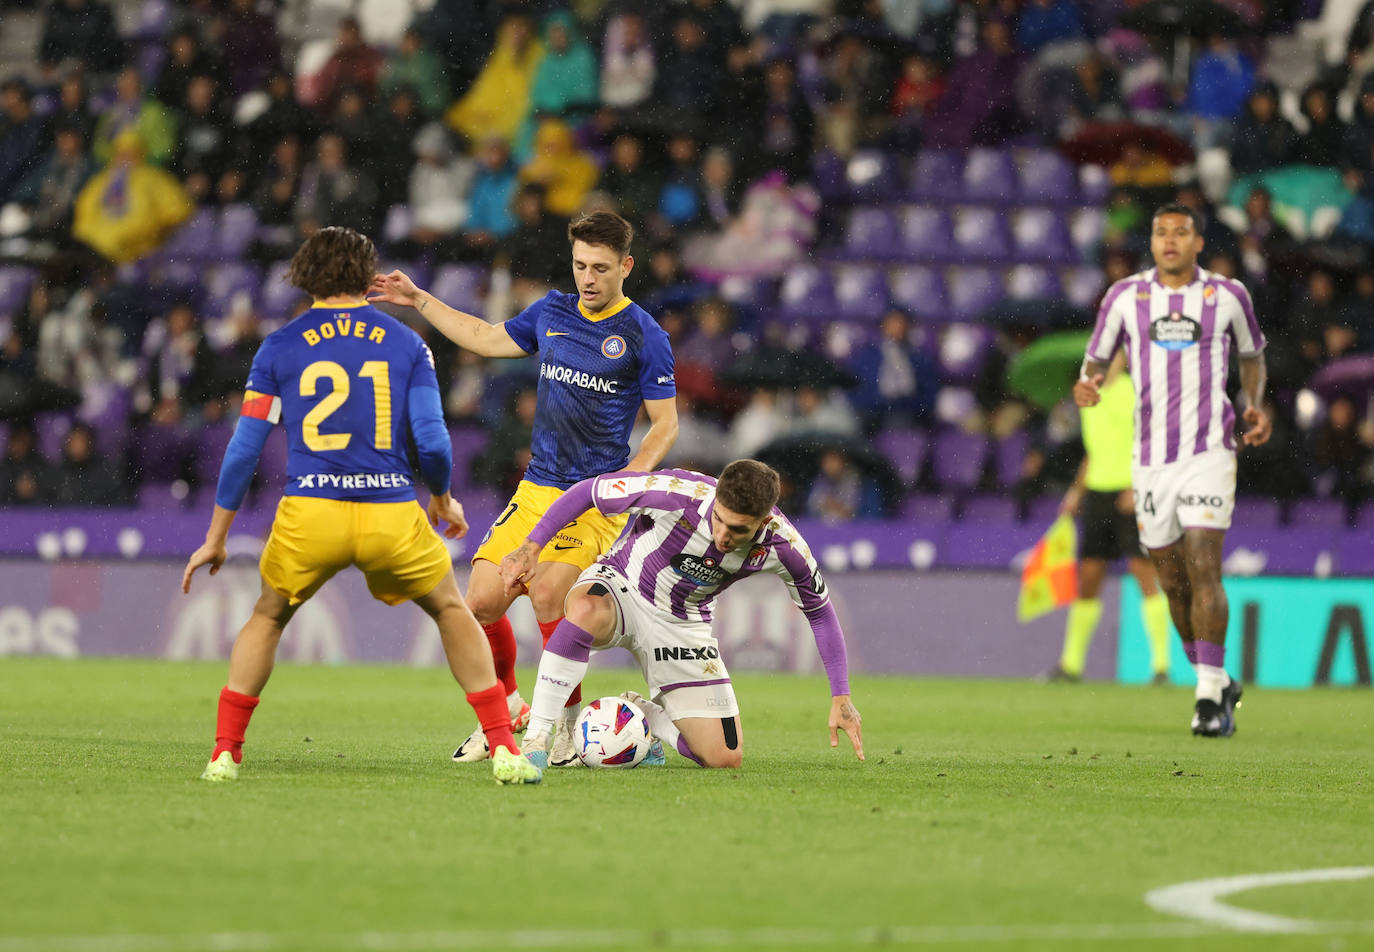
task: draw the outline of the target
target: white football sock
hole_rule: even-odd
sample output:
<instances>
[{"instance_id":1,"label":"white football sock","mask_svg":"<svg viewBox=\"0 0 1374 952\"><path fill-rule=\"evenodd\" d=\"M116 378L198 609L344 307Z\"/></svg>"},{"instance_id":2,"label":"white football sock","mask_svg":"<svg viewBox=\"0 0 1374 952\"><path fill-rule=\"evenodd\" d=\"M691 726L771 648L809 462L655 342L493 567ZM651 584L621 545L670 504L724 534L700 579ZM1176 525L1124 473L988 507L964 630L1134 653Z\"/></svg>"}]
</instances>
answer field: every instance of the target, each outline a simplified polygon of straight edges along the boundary
<instances>
[{"instance_id":1,"label":"white football sock","mask_svg":"<svg viewBox=\"0 0 1374 952\"><path fill-rule=\"evenodd\" d=\"M1196 664L1197 683L1195 699L1207 699L1220 704L1223 689L1232 682L1224 668L1207 665Z\"/></svg>"},{"instance_id":2,"label":"white football sock","mask_svg":"<svg viewBox=\"0 0 1374 952\"><path fill-rule=\"evenodd\" d=\"M645 716L652 734L660 740L666 747L676 750L680 732L664 708L651 700L646 698L639 702L635 702Z\"/></svg>"},{"instance_id":3,"label":"white football sock","mask_svg":"<svg viewBox=\"0 0 1374 952\"><path fill-rule=\"evenodd\" d=\"M575 661L545 650L540 661L537 678L531 701L531 718L527 730L530 735L535 736L552 732L555 721L560 719L568 698L574 686L580 683L584 677L588 667L588 661ZM574 720L578 712L576 708L571 710Z\"/></svg>"}]
</instances>

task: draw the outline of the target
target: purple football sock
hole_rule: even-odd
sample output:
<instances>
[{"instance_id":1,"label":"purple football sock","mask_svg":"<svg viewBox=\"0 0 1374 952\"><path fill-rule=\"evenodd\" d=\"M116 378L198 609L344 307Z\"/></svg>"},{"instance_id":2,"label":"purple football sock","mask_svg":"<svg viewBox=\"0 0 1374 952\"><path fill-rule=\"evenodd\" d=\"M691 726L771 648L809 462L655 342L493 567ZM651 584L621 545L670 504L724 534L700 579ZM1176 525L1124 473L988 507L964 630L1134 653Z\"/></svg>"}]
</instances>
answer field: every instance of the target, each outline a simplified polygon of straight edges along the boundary
<instances>
[{"instance_id":1,"label":"purple football sock","mask_svg":"<svg viewBox=\"0 0 1374 952\"><path fill-rule=\"evenodd\" d=\"M1224 645L1214 643L1206 641L1195 641L1196 651L1196 663L1213 667L1224 667L1224 661L1225 649Z\"/></svg>"},{"instance_id":2,"label":"purple football sock","mask_svg":"<svg viewBox=\"0 0 1374 952\"><path fill-rule=\"evenodd\" d=\"M684 757L691 760L701 766L705 766L701 759L691 750L684 737L679 735L676 745L677 752Z\"/></svg>"}]
</instances>

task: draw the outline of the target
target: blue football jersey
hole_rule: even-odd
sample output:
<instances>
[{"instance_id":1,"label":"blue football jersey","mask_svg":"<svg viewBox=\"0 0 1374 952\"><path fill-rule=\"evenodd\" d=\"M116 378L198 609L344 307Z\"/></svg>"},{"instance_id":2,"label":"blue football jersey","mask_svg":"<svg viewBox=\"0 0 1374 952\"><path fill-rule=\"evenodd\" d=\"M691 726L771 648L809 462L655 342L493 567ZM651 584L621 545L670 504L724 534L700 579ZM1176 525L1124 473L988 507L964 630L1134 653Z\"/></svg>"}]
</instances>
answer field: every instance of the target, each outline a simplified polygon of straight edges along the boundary
<instances>
[{"instance_id":1,"label":"blue football jersey","mask_svg":"<svg viewBox=\"0 0 1374 952\"><path fill-rule=\"evenodd\" d=\"M540 485L568 488L582 479L624 468L630 457L629 438L642 401L675 397L674 362L668 337L647 312L626 298L599 313L585 312L577 295L553 291L504 325L512 340L528 353L540 353L540 375L530 463L524 478Z\"/></svg>"},{"instance_id":2,"label":"blue football jersey","mask_svg":"<svg viewBox=\"0 0 1374 952\"><path fill-rule=\"evenodd\" d=\"M285 494L371 502L402 501L416 499L408 404L412 388L438 388L432 354L416 332L371 305L360 303L352 306L316 305L268 337L256 353L247 385L243 415L285 424L289 451Z\"/></svg>"}]
</instances>

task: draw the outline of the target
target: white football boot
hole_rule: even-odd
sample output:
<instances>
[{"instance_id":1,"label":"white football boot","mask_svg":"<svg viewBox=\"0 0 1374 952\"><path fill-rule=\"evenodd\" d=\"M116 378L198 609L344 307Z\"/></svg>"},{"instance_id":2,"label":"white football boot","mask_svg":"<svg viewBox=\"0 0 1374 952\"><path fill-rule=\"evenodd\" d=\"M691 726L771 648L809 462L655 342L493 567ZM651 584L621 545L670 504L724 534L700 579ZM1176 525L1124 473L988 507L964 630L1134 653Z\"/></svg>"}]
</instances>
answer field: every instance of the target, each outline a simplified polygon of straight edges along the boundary
<instances>
[{"instance_id":1,"label":"white football boot","mask_svg":"<svg viewBox=\"0 0 1374 952\"><path fill-rule=\"evenodd\" d=\"M456 762L477 762L489 759L490 749L484 732L480 725L458 746L451 758ZM519 733L529 725L530 708L517 691L507 698L511 719L511 728L513 733Z\"/></svg>"},{"instance_id":2,"label":"white football boot","mask_svg":"<svg viewBox=\"0 0 1374 952\"><path fill-rule=\"evenodd\" d=\"M555 767L577 767L585 766L577 754L574 735L576 723L581 710L580 706L564 707L559 719L555 724L555 731L552 748L549 755L549 765Z\"/></svg>"}]
</instances>

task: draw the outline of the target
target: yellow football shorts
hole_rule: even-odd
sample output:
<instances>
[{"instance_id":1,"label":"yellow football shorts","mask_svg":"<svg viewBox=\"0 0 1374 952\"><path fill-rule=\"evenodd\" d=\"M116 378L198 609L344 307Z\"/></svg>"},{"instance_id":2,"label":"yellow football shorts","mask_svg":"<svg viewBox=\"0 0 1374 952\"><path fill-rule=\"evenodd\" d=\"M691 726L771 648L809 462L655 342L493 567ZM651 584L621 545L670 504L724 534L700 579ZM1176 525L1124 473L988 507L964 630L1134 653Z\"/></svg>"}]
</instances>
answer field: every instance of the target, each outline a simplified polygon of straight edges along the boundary
<instances>
[{"instance_id":1,"label":"yellow football shorts","mask_svg":"<svg viewBox=\"0 0 1374 952\"><path fill-rule=\"evenodd\" d=\"M522 480L505 508L485 536L471 561L485 560L499 565L503 558L523 543L543 515L564 493L563 489L538 485ZM592 508L561 529L540 552L539 561L569 563L584 571L610 548L628 521L628 515L609 517Z\"/></svg>"},{"instance_id":2,"label":"yellow football shorts","mask_svg":"<svg viewBox=\"0 0 1374 952\"><path fill-rule=\"evenodd\" d=\"M269 538L260 558L260 569L265 582L296 605L310 598L329 578L348 565L356 565L365 576L373 597L392 605L430 594L452 567L451 559L438 533L430 526L425 512L415 501L378 503L347 501L299 496L284 496L279 503Z\"/></svg>"}]
</instances>

